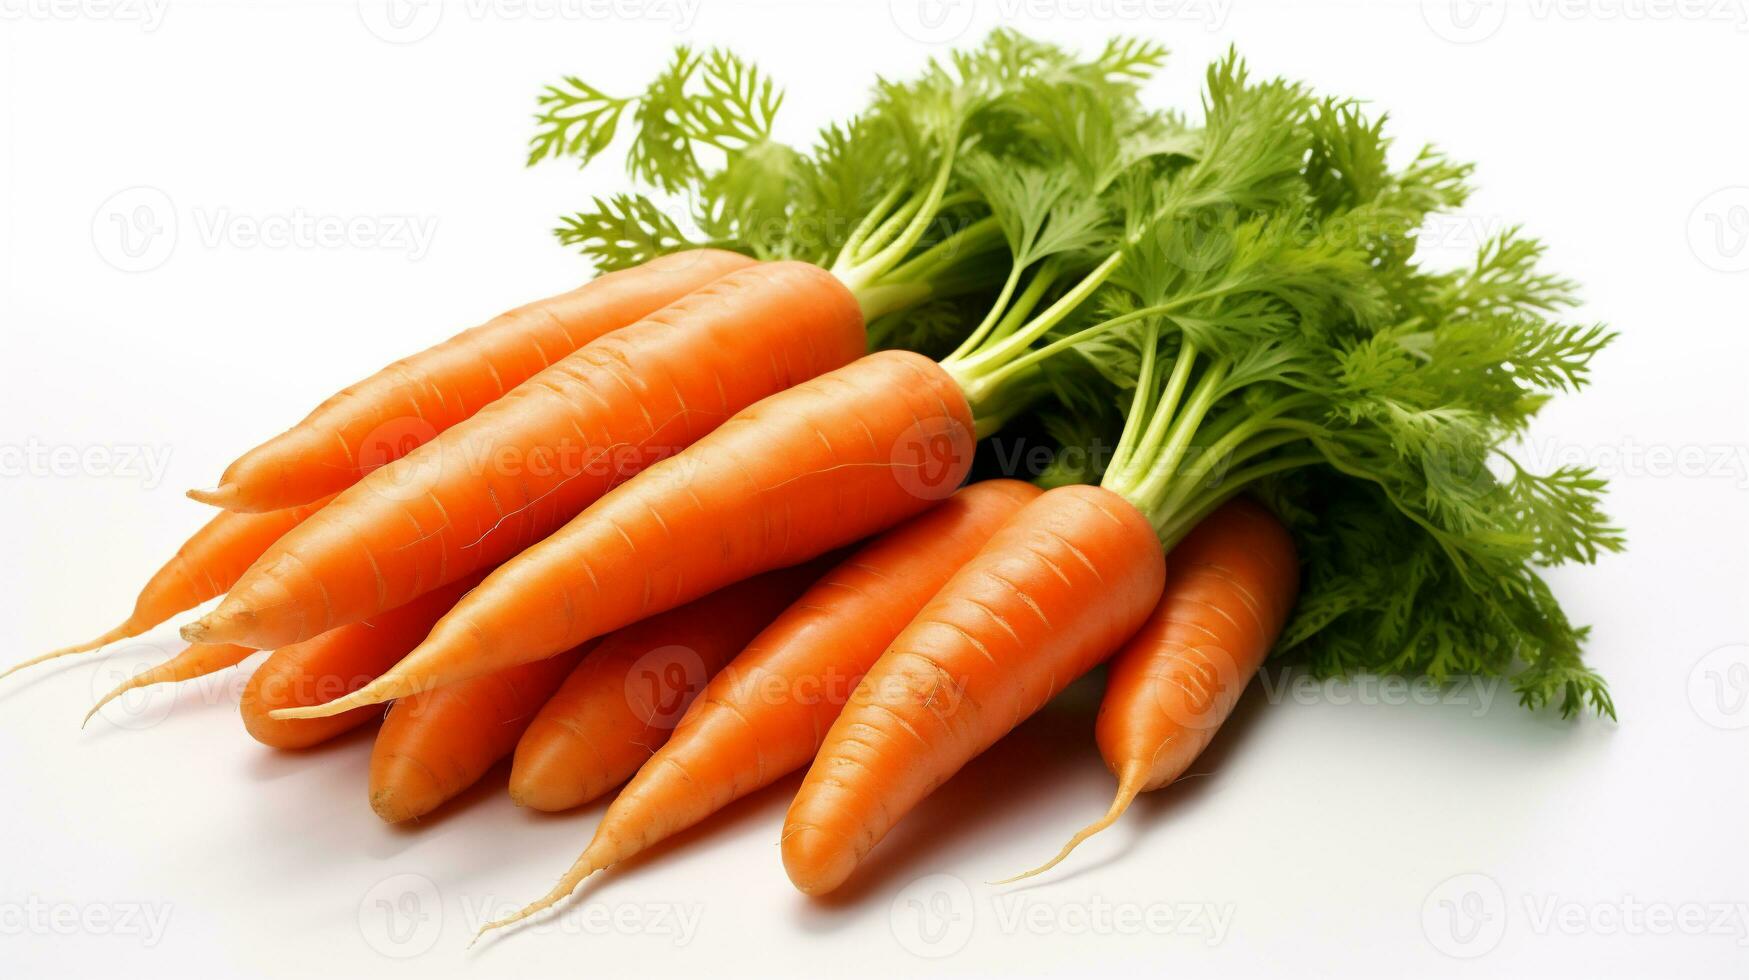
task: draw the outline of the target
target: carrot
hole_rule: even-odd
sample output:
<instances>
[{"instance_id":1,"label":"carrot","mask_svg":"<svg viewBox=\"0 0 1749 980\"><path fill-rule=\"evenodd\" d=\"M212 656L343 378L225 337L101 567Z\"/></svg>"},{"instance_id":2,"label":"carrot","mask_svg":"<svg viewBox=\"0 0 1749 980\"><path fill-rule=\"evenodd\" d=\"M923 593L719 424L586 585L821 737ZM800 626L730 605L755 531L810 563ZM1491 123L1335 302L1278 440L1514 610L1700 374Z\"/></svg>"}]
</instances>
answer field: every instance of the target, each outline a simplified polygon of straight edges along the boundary
<instances>
[{"instance_id":1,"label":"carrot","mask_svg":"<svg viewBox=\"0 0 1749 980\"><path fill-rule=\"evenodd\" d=\"M723 429L680 453L674 465L648 469L622 494L601 499L590 511L501 570L435 629L431 639L377 683L324 710L345 710L549 655L752 574L806 559L891 526L951 492L968 471L974 434L998 426L1051 387L1042 368L1009 350L1036 342L1100 286L1098 277L1057 296L1058 252L1080 252L1083 243L1103 236L1105 207L1080 208L1039 244L1041 221L1067 213L1046 200L1018 210L1038 214L1029 231L1012 237L993 214L924 244L944 211L979 199L974 189L950 191L971 116L1016 90L1015 79L966 78L947 85L954 93L921 150L923 166L879 197L838 249L829 273L871 320L929 299L993 285L990 253L1004 241L1026 254L976 335L1000 346L990 358L975 343L952 366L895 351L880 352L750 408ZM189 635L259 642L255 626L221 626L214 619ZM258 607L301 605L281 591L249 600L239 617ZM936 104L945 75L934 73L913 93ZM1051 269L1022 284L1019 271L1041 263ZM687 548L700 536L719 542L719 550ZM1119 265L1115 256L1101 264L1106 277Z\"/></svg>"},{"instance_id":2,"label":"carrot","mask_svg":"<svg viewBox=\"0 0 1749 980\"><path fill-rule=\"evenodd\" d=\"M175 656L136 675L121 684L102 697L87 713L81 723L82 728L107 704L133 690L164 683L179 683L211 674L238 664L257 652L250 648L227 644L210 645L196 644L187 647Z\"/></svg>"},{"instance_id":3,"label":"carrot","mask_svg":"<svg viewBox=\"0 0 1749 980\"><path fill-rule=\"evenodd\" d=\"M1071 180L1019 191L1037 199L1015 208L1007 186L991 213L925 246L923 240L945 207L980 199L981 190L953 191L962 132L954 122L930 137L930 178L894 187L870 208L833 258L830 275L844 283L866 313L879 314L973 282L990 285L989 248L1006 239L1013 260L994 306L955 353L939 363L902 351L879 352L753 406L717 431L597 502L569 525L510 561L434 629L432 637L378 683L321 710L343 710L544 656L763 570L793 563L885 529L952 492L969 469L973 436L993 430L1055 388L1042 359L1060 351L1055 340L1033 350L1118 272L1127 250L1119 241L1142 233L1108 220L1136 202L1061 209L1053 201L1076 190ZM968 80L946 116L999 97L1009 82ZM1075 285L1058 290L1092 256L1083 254L1094 240L1114 250ZM940 99L946 75L934 75L917 93ZM1005 165L992 156L972 168L987 176ZM718 542L716 549L690 547L701 538ZM1126 313L1124 324L1159 310ZM1041 94L1054 82L1027 88Z\"/></svg>"},{"instance_id":4,"label":"carrot","mask_svg":"<svg viewBox=\"0 0 1749 980\"><path fill-rule=\"evenodd\" d=\"M794 885L810 896L837 888L901 817L953 774L1111 652L1141 625L1160 595L1166 570L1152 525L1132 504L1102 488L1073 486L1050 490L1021 509L925 606L873 665L829 731L787 814L781 842L784 865Z\"/></svg>"},{"instance_id":5,"label":"carrot","mask_svg":"<svg viewBox=\"0 0 1749 980\"><path fill-rule=\"evenodd\" d=\"M1176 780L1208 745L1279 636L1297 595L1298 571L1294 545L1285 528L1263 507L1242 497L1228 502L1201 522L1170 553L1173 570L1161 600L1143 627L1113 658L1096 728L1101 754L1120 784L1107 814L1075 835L1047 864L1006 881L1028 878L1056 866L1079 844L1116 821L1140 793L1156 790Z\"/></svg>"},{"instance_id":6,"label":"carrot","mask_svg":"<svg viewBox=\"0 0 1749 980\"><path fill-rule=\"evenodd\" d=\"M371 808L386 822L397 823L420 818L474 784L498 761L510 754L536 712L588 650L587 646L563 654L398 700L388 711L374 745L370 766L369 788Z\"/></svg>"},{"instance_id":7,"label":"carrot","mask_svg":"<svg viewBox=\"0 0 1749 980\"><path fill-rule=\"evenodd\" d=\"M682 714L709 679L825 571L816 563L761 575L627 627L604 638L539 713L517 745L509 792L518 805L556 812L586 803L630 777L666 741Z\"/></svg>"},{"instance_id":8,"label":"carrot","mask_svg":"<svg viewBox=\"0 0 1749 980\"><path fill-rule=\"evenodd\" d=\"M432 588L502 561L542 538L656 457L687 446L754 401L852 361L866 343L857 299L831 275L809 264L788 261L765 263L730 273L642 320L578 350L422 448L370 474L261 557L214 612L183 629L189 639L270 647L288 644L398 605ZM582 636L524 657L523 662L571 648L590 636ZM514 664L480 662L476 675ZM658 610L650 607L611 628Z\"/></svg>"},{"instance_id":9,"label":"carrot","mask_svg":"<svg viewBox=\"0 0 1749 980\"><path fill-rule=\"evenodd\" d=\"M468 417L530 377L606 333L636 321L725 274L754 261L731 252L703 248L657 258L635 268L608 273L570 291L519 307L385 368L330 397L294 427L242 455L228 467L216 489L188 491L191 498L231 510L257 512L298 505L347 487L375 468L388 463Z\"/></svg>"},{"instance_id":10,"label":"carrot","mask_svg":"<svg viewBox=\"0 0 1749 980\"><path fill-rule=\"evenodd\" d=\"M536 914L568 896L590 875L625 860L807 764L857 681L900 631L961 565L972 558L1002 523L1041 492L1033 485L1011 480L993 480L970 485L946 501L862 547L818 581L719 673L685 712L669 741L646 762L608 809L586 850L550 894L494 928Z\"/></svg>"},{"instance_id":11,"label":"carrot","mask_svg":"<svg viewBox=\"0 0 1749 980\"><path fill-rule=\"evenodd\" d=\"M607 495L566 526L493 573L434 628L429 639L377 682L329 704L281 716L310 717L386 700L550 655L760 572L795 564L889 527L952 492L969 469L973 437L964 402L950 378L926 358L904 351L884 351L779 393L742 412L680 455L658 463Z\"/></svg>"},{"instance_id":12,"label":"carrot","mask_svg":"<svg viewBox=\"0 0 1749 980\"><path fill-rule=\"evenodd\" d=\"M277 749L305 749L380 718L382 712L367 708L319 719L285 721L269 718L269 712L282 707L319 703L361 687L396 662L423 639L431 627L481 576L475 575L423 595L402 606L364 621L343 626L314 638L274 651L255 672L243 691L240 708L245 728L257 741Z\"/></svg>"},{"instance_id":13,"label":"carrot","mask_svg":"<svg viewBox=\"0 0 1749 980\"><path fill-rule=\"evenodd\" d=\"M421 817L476 782L494 764L515 750L518 763L511 776L511 795L520 803L543 801L549 810L577 804L626 779L662 740L680 711L709 676L819 573L813 566L801 566L750 580L563 654L453 684L395 701L378 736L371 764L371 806L385 821L400 822ZM575 803L556 805L568 793Z\"/></svg>"},{"instance_id":14,"label":"carrot","mask_svg":"<svg viewBox=\"0 0 1749 980\"><path fill-rule=\"evenodd\" d=\"M0 674L1 678L24 668L64 656L91 651L114 642L142 634L185 611L226 592L273 543L320 508L331 498L324 498L308 505L260 514L218 514L180 546L176 554L156 572L138 594L133 612L117 627L90 641L56 650L17 664Z\"/></svg>"}]
</instances>

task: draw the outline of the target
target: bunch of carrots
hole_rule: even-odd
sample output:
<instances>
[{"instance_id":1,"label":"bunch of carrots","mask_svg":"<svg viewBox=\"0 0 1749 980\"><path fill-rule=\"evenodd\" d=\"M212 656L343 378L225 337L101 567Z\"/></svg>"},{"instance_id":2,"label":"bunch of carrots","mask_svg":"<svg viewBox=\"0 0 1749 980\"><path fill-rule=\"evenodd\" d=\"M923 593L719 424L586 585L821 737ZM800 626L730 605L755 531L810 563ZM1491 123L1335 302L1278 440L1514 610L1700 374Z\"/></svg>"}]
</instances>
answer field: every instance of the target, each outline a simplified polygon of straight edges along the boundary
<instances>
[{"instance_id":1,"label":"bunch of carrots","mask_svg":"<svg viewBox=\"0 0 1749 980\"><path fill-rule=\"evenodd\" d=\"M1538 269L1542 248L1514 232L1487 243L1467 268L1432 270L1417 261L1415 228L1464 201L1470 169L1429 148L1403 158L1358 104L1252 74L1235 55L1208 67L1195 113L1150 108L1140 90L1166 56L1149 43L1116 40L1091 59L1003 31L906 81L881 81L866 109L801 151L771 137L782 94L735 54L681 50L642 94L619 97L573 77L546 90L530 160L597 158L630 119L629 175L647 191L688 201L690 235L644 192L596 200L557 231L604 272L399 361L325 400L297 425L239 457L198 500L223 509L148 581L126 621L92 641L37 657L32 664L140 635L217 598L180 632L192 645L109 694L204 676L271 649L241 697L245 728L266 746L301 749L378 720L369 803L387 821L419 819L511 757L509 792L518 805L559 812L619 790L583 853L549 894L494 929L558 904L584 881L792 772L807 771L781 831L783 865L799 890L818 896L843 885L906 812L1083 673L1110 662L1094 737L1117 782L1113 805L1048 864L1188 769L1271 653L1321 673L1509 674L1527 707L1614 709L1538 568L1620 548L1588 471L1528 472L1506 449L1551 394L1580 387L1607 331L1558 321L1574 286ZM1031 481L991 476L987 441L1003 432L1042 433L1070 452Z\"/></svg>"}]
</instances>

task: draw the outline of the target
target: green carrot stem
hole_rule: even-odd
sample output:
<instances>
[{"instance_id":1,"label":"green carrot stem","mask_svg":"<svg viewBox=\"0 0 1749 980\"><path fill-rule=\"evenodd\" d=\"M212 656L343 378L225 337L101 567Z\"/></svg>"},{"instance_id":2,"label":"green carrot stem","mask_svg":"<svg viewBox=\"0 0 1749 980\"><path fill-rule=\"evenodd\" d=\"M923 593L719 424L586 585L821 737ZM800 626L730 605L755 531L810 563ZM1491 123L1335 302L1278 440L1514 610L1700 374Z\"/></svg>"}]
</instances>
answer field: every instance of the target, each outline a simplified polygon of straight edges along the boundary
<instances>
[{"instance_id":1,"label":"green carrot stem","mask_svg":"<svg viewBox=\"0 0 1749 980\"><path fill-rule=\"evenodd\" d=\"M1158 453L1188 385L1190 376L1197 360L1197 349L1193 341L1186 339L1181 346L1163 391L1150 415L1132 420L1135 427L1145 428L1137 443L1128 465L1120 472L1114 473L1108 483L1115 480L1117 485L1132 487L1145 477L1148 464ZM1126 429L1133 423L1126 420Z\"/></svg>"},{"instance_id":2,"label":"green carrot stem","mask_svg":"<svg viewBox=\"0 0 1749 980\"><path fill-rule=\"evenodd\" d=\"M1155 322L1149 324L1146 338L1142 348L1142 357L1126 419L1109 470L1121 472L1128 468L1135 445L1140 437L1140 424L1130 424L1131 420L1139 420L1147 415L1153 396L1159 334L1159 324Z\"/></svg>"},{"instance_id":3,"label":"green carrot stem","mask_svg":"<svg viewBox=\"0 0 1749 980\"><path fill-rule=\"evenodd\" d=\"M999 226L993 217L985 217L945 237L916 256L904 261L882 278L889 283L909 282L931 276L942 266L963 257L981 255L1001 239Z\"/></svg>"},{"instance_id":4,"label":"green carrot stem","mask_svg":"<svg viewBox=\"0 0 1749 980\"><path fill-rule=\"evenodd\" d=\"M1199 523L1222 504L1254 482L1272 474L1322 462L1322 457L1314 453L1275 457L1236 473L1216 487L1208 488L1185 505L1175 508L1170 515L1155 524L1163 545L1170 550Z\"/></svg>"},{"instance_id":5,"label":"green carrot stem","mask_svg":"<svg viewBox=\"0 0 1749 980\"><path fill-rule=\"evenodd\" d=\"M1217 361L1206 368L1181 411L1176 416L1167 439L1157 455L1143 456L1149 460L1146 473L1131 500L1145 511L1151 511L1155 502L1161 498L1181 463L1183 455L1203 419L1220 396L1230 365L1224 361Z\"/></svg>"},{"instance_id":6,"label":"green carrot stem","mask_svg":"<svg viewBox=\"0 0 1749 980\"><path fill-rule=\"evenodd\" d=\"M987 350L964 359L963 363L974 373L1008 363L1069 315L1115 272L1122 262L1124 255L1120 252L1111 255L1043 312L1018 330L994 343Z\"/></svg>"},{"instance_id":7,"label":"green carrot stem","mask_svg":"<svg viewBox=\"0 0 1749 980\"><path fill-rule=\"evenodd\" d=\"M904 189L903 185L895 184L876 203L853 230L841 248L832 268L834 274L850 268L860 254L864 244L874 228L897 202Z\"/></svg>"}]
</instances>

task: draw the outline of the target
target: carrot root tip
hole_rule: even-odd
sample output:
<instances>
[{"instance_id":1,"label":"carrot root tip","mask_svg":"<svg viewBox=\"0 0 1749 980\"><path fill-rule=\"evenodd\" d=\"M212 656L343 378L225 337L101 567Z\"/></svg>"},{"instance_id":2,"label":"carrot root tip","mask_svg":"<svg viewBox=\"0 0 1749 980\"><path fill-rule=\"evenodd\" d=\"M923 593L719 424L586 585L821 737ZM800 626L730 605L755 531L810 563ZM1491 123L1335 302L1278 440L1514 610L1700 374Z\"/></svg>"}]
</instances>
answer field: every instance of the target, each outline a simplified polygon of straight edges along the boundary
<instances>
[{"instance_id":1,"label":"carrot root tip","mask_svg":"<svg viewBox=\"0 0 1749 980\"><path fill-rule=\"evenodd\" d=\"M378 679L351 693L322 704L281 708L267 713L270 719L282 721L314 719L334 716L356 708L379 704L416 693L409 685L403 682L386 678Z\"/></svg>"},{"instance_id":2,"label":"carrot root tip","mask_svg":"<svg viewBox=\"0 0 1749 980\"><path fill-rule=\"evenodd\" d=\"M210 489L189 489L184 493L188 498L207 505L223 508L227 508L236 502L239 495L239 489L235 484L223 483L218 486Z\"/></svg>"},{"instance_id":3,"label":"carrot root tip","mask_svg":"<svg viewBox=\"0 0 1749 980\"><path fill-rule=\"evenodd\" d=\"M0 680L26 668L67 656L96 650L109 644L138 634L131 621L112 629L92 640L82 643L56 649L13 665L0 673Z\"/></svg>"},{"instance_id":4,"label":"carrot root tip","mask_svg":"<svg viewBox=\"0 0 1749 980\"><path fill-rule=\"evenodd\" d=\"M470 942L468 948L472 947L489 932L512 926L533 916L552 909L572 894L589 877L601 869L583 858L579 860L547 895L511 915L491 922L483 926Z\"/></svg>"},{"instance_id":5,"label":"carrot root tip","mask_svg":"<svg viewBox=\"0 0 1749 980\"><path fill-rule=\"evenodd\" d=\"M125 681L100 698L85 715L80 726L81 730L85 729L92 718L96 716L103 707L131 691L165 682L166 678L162 677L163 664L157 669L145 671Z\"/></svg>"},{"instance_id":6,"label":"carrot root tip","mask_svg":"<svg viewBox=\"0 0 1749 980\"><path fill-rule=\"evenodd\" d=\"M84 716L80 724L80 729L85 730L92 718L96 716L102 708L124 692L125 687L111 692L94 704Z\"/></svg>"},{"instance_id":7,"label":"carrot root tip","mask_svg":"<svg viewBox=\"0 0 1749 980\"><path fill-rule=\"evenodd\" d=\"M1028 871L989 883L993 885L1006 885L1033 877L1052 869L1064 860L1083 842L1109 827L1126 812L1142 789L1143 775L1139 767L1126 771L1111 805L1105 815L1076 833L1053 858L1041 865Z\"/></svg>"}]
</instances>

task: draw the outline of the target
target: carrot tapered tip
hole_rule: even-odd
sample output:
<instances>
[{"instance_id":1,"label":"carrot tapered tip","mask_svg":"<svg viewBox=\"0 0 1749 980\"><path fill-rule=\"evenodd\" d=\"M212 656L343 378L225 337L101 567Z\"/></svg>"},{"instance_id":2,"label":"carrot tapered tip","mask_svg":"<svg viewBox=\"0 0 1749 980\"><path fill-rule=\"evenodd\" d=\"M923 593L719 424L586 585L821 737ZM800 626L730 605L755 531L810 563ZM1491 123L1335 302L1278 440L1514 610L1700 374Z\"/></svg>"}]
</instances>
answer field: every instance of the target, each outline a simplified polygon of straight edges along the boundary
<instances>
[{"instance_id":1,"label":"carrot tapered tip","mask_svg":"<svg viewBox=\"0 0 1749 980\"><path fill-rule=\"evenodd\" d=\"M399 795L391 791L377 791L370 794L370 807L385 822L395 824L412 820L424 815L431 808L409 803Z\"/></svg>"},{"instance_id":2,"label":"carrot tapered tip","mask_svg":"<svg viewBox=\"0 0 1749 980\"><path fill-rule=\"evenodd\" d=\"M601 863L590 858L590 850L586 851L548 894L511 915L485 924L469 943L469 949L489 932L507 927L552 908L569 896L589 877L601 869Z\"/></svg>"},{"instance_id":3,"label":"carrot tapered tip","mask_svg":"<svg viewBox=\"0 0 1749 980\"><path fill-rule=\"evenodd\" d=\"M1144 775L1139 765L1128 769L1121 780L1115 797L1106 814L1074 835L1055 856L1045 863L1029 871L989 883L993 885L1003 885L1030 878L1048 871L1060 863L1083 842L1112 825L1129 807L1141 791L1144 781Z\"/></svg>"},{"instance_id":4,"label":"carrot tapered tip","mask_svg":"<svg viewBox=\"0 0 1749 980\"><path fill-rule=\"evenodd\" d=\"M122 639L138 635L130 622L117 627L90 641L57 649L18 663L0 673L0 679L29 667L66 656L92 651Z\"/></svg>"},{"instance_id":5,"label":"carrot tapered tip","mask_svg":"<svg viewBox=\"0 0 1749 980\"><path fill-rule=\"evenodd\" d=\"M257 625L255 616L251 610L234 605L228 599L202 617L180 627L179 633L182 638L192 644L218 644L223 643L264 648L264 644L257 642L254 635Z\"/></svg>"},{"instance_id":6,"label":"carrot tapered tip","mask_svg":"<svg viewBox=\"0 0 1749 980\"><path fill-rule=\"evenodd\" d=\"M859 861L854 849L847 846L842 836L811 825L787 826L779 844L785 870L793 885L804 894L815 897L827 894L842 885L853 873Z\"/></svg>"},{"instance_id":7,"label":"carrot tapered tip","mask_svg":"<svg viewBox=\"0 0 1749 980\"><path fill-rule=\"evenodd\" d=\"M81 730L85 729L92 718L96 716L102 708L137 685L133 679L119 686L105 695L93 705L83 718L80 724Z\"/></svg>"},{"instance_id":8,"label":"carrot tapered tip","mask_svg":"<svg viewBox=\"0 0 1749 980\"><path fill-rule=\"evenodd\" d=\"M84 717L80 726L82 731L104 706L131 691L175 680L172 666L178 658L173 658L151 669L142 672L121 683L97 701Z\"/></svg>"},{"instance_id":9,"label":"carrot tapered tip","mask_svg":"<svg viewBox=\"0 0 1749 980\"><path fill-rule=\"evenodd\" d=\"M431 769L415 756L394 753L385 759L373 760L370 799L371 809L385 822L395 824L416 820L434 811L452 796ZM380 771L377 765L379 761L385 763Z\"/></svg>"},{"instance_id":10,"label":"carrot tapered tip","mask_svg":"<svg viewBox=\"0 0 1749 980\"><path fill-rule=\"evenodd\" d=\"M240 503L241 491L237 484L223 483L216 487L208 489L189 489L184 493L187 497L201 503L225 509L233 509Z\"/></svg>"},{"instance_id":11,"label":"carrot tapered tip","mask_svg":"<svg viewBox=\"0 0 1749 980\"><path fill-rule=\"evenodd\" d=\"M330 717L354 709L378 704L419 693L419 689L415 685L396 678L381 677L351 693L322 704L281 708L268 713L268 718L275 720L303 720Z\"/></svg>"}]
</instances>

